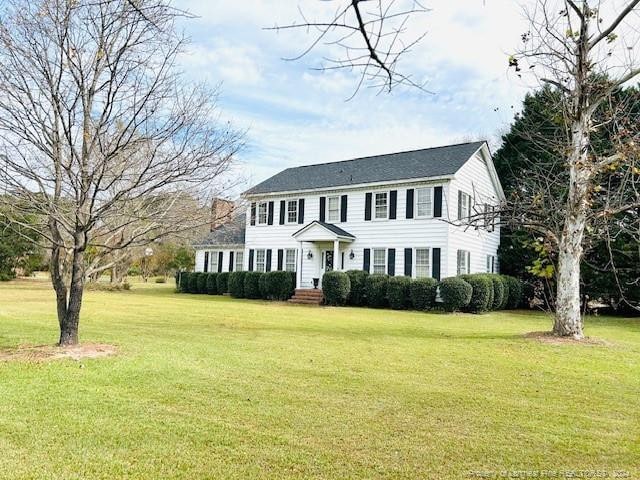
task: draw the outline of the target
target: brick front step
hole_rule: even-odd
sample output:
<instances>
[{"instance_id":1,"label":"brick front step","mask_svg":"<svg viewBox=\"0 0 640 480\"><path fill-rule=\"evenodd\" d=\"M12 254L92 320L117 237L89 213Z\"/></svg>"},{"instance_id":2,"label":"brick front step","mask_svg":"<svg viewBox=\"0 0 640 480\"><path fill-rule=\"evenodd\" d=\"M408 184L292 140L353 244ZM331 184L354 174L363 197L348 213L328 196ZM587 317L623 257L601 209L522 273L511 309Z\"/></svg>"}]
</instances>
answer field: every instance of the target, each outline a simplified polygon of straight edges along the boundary
<instances>
[{"instance_id":1,"label":"brick front step","mask_svg":"<svg viewBox=\"0 0 640 480\"><path fill-rule=\"evenodd\" d=\"M320 305L323 299L323 294L322 290L316 289L296 289L293 297L289 299L289 303L297 304Z\"/></svg>"}]
</instances>

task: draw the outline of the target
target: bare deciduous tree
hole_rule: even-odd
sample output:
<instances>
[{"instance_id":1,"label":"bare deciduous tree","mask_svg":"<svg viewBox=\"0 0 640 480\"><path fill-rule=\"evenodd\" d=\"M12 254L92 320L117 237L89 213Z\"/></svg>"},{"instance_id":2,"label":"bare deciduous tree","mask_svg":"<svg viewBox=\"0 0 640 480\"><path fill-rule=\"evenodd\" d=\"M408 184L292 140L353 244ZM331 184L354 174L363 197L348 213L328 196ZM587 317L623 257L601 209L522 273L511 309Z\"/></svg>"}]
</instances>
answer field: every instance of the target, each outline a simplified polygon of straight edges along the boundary
<instances>
[{"instance_id":1,"label":"bare deciduous tree","mask_svg":"<svg viewBox=\"0 0 640 480\"><path fill-rule=\"evenodd\" d=\"M640 205L637 188L628 181L630 177L637 186L637 169L633 163L637 155L636 133L621 129L609 154L603 157L593 148L592 139L595 131L604 125L594 121L595 112L606 103L614 91L640 74L638 21L640 0L531 0L532 8L527 12L531 30L523 35L524 49L508 60L519 74L534 74L540 83L552 85L560 91L559 110L567 127L560 140L562 144L557 159L566 170L567 176L549 179L551 183L564 182L560 187L567 193L558 207L535 216L532 208L527 221L532 228L534 223L542 230L559 232L555 240L558 250L554 334L561 336L584 337L580 306L580 266L585 238L585 230L593 226L589 219L596 218L600 224L611 226L625 213L637 216ZM349 39L358 31L366 38L363 52L356 62L349 54L352 47L340 41L335 42L346 52L344 63L338 62L337 67L362 67L366 73L372 64L378 65L374 79L384 75L388 89L405 82L407 77L395 71L398 56L384 54L385 48L375 41L367 41L383 30L361 30L362 22L356 12L365 0L345 3L334 18L326 22L306 22L301 26L319 29L320 34L312 44L312 49L333 31L352 32ZM623 165L625 178L619 178L615 193L606 198L594 196L604 170ZM523 222L523 204L517 206L509 205L492 213L504 221ZM378 0L377 25L384 25L388 6L396 2ZM625 113L610 110L605 122L609 124L619 121ZM538 192L546 198L558 190L554 188L540 188ZM485 211L471 218L473 222L484 221ZM598 214L593 206L596 201L606 205ZM534 195L526 199L539 207ZM415 12L409 9L405 15L413 16ZM360 84L367 78L363 72ZM396 28L399 35L404 31Z\"/></svg>"},{"instance_id":2,"label":"bare deciduous tree","mask_svg":"<svg viewBox=\"0 0 640 480\"><path fill-rule=\"evenodd\" d=\"M417 0L331 0L327 2L336 4L333 14L329 18L312 19L300 9L301 22L270 28L277 31L302 29L312 33L312 41L299 55L288 60L296 60L302 58L320 45L326 46L334 52L341 52L336 56L324 56L325 64L317 69L326 71L341 70L356 71L359 77L353 96L364 86L389 91L398 86L405 85L426 91L424 82L414 79L412 75L403 73L398 67L399 60L421 41L425 34L412 36L408 25L414 16L430 11Z\"/></svg>"},{"instance_id":3,"label":"bare deciduous tree","mask_svg":"<svg viewBox=\"0 0 640 480\"><path fill-rule=\"evenodd\" d=\"M37 230L51 250L51 280L56 293L61 345L76 344L86 274L108 266L93 259L88 273L84 254L90 246L106 255L187 230L209 221L209 211L193 204L204 193L221 184L241 140L238 134L218 121L215 90L187 82L176 68L177 56L185 47L185 39L176 32L175 23L183 14L162 0L14 0L5 4L0 21L0 146L3 154L0 166L0 184L11 198L9 212L34 214L43 220Z\"/></svg>"}]
</instances>

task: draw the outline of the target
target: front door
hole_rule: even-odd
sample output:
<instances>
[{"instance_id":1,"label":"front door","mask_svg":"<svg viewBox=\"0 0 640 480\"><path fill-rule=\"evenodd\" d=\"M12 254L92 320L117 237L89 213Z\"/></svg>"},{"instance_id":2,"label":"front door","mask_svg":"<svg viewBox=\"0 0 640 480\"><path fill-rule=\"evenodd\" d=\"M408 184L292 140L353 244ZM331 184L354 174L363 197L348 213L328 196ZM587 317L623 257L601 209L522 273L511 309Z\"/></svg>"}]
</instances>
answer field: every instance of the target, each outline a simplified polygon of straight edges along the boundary
<instances>
[{"instance_id":1,"label":"front door","mask_svg":"<svg viewBox=\"0 0 640 480\"><path fill-rule=\"evenodd\" d=\"M324 272L326 272L334 270L334 252L330 250L328 250L324 252Z\"/></svg>"}]
</instances>

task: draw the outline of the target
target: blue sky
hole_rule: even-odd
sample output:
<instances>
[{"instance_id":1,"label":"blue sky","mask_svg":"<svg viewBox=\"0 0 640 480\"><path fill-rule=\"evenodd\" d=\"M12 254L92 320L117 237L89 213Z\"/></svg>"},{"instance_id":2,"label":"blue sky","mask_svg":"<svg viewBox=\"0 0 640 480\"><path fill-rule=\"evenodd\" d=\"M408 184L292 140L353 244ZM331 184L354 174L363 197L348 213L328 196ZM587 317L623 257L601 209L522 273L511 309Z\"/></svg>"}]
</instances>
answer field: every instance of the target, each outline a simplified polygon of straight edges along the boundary
<instances>
[{"instance_id":1,"label":"blue sky","mask_svg":"<svg viewBox=\"0 0 640 480\"><path fill-rule=\"evenodd\" d=\"M518 45L519 35L526 29L517 2L509 0L434 0L424 5L432 10L411 23L409 35L427 31L426 38L400 63L400 69L428 82L427 87L433 95L403 87L389 94L363 89L349 102L358 76L354 73L316 71L325 53L336 53L323 45L298 61L282 60L299 54L312 39L304 30L275 33L264 28L299 20L298 5L309 17L328 19L338 3L313 0L244 0L236 3L225 0L179 0L174 4L198 16L185 22L183 28L192 41L181 59L182 67L193 80L222 84L220 102L222 118L246 132L246 147L241 154L239 168L248 187L289 166L323 162L486 138L495 146L500 132L507 127L528 87L507 69L507 57Z\"/></svg>"}]
</instances>

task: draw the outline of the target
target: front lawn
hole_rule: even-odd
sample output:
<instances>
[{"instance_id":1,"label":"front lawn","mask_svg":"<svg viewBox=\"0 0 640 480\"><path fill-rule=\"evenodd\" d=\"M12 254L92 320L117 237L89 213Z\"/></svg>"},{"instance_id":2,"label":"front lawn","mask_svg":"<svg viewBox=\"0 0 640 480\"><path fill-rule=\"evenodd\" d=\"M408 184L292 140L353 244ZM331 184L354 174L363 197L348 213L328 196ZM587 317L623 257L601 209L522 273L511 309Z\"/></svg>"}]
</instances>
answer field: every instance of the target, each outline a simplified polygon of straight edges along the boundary
<instances>
[{"instance_id":1,"label":"front lawn","mask_svg":"<svg viewBox=\"0 0 640 480\"><path fill-rule=\"evenodd\" d=\"M175 294L171 284L138 286L129 292L87 292L81 328L81 340L115 344L120 352L114 357L79 361L61 360L44 363L18 361L0 362L0 478L66 479L161 478L467 478L506 471L604 471L640 477L640 321L590 317L585 333L607 341L607 345L550 345L523 338L523 333L550 329L550 321L541 314L528 312L499 312L483 315L450 315L347 308L318 308L199 295ZM25 281L0 285L0 349L21 345L53 343L57 337L53 295L47 282Z\"/></svg>"}]
</instances>

